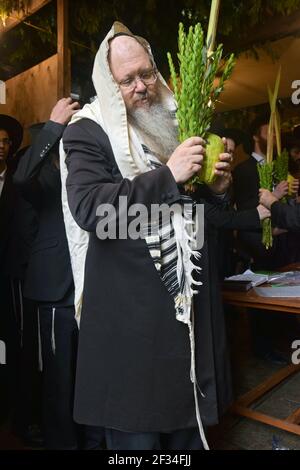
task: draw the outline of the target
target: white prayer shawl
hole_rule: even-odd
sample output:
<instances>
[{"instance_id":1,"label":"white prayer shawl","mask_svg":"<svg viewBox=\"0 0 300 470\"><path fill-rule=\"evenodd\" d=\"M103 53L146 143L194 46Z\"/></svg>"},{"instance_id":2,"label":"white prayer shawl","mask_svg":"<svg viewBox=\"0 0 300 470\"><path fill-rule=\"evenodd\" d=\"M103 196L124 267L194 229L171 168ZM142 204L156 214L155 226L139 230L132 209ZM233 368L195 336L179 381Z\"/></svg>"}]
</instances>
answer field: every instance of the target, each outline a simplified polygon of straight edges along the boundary
<instances>
[{"instance_id":1,"label":"white prayer shawl","mask_svg":"<svg viewBox=\"0 0 300 470\"><path fill-rule=\"evenodd\" d=\"M128 124L126 109L120 90L111 73L108 61L109 41L118 33L122 32L133 36L131 32L119 22L115 22L113 26L102 43L96 55L94 65L92 77L97 96L93 103L85 105L82 110L74 115L69 125L73 124L84 118L90 119L100 125L109 138L115 159L122 176L131 180L138 175L149 171L142 144L132 126ZM175 213L172 220L178 247L178 273L183 268L186 275L186 291L183 297L177 301L184 310L185 314L175 318L189 325L191 348L191 380L194 385L194 391L196 410L196 415L204 448L208 448L199 411L197 392L197 382L195 370L195 350L193 324L192 299L194 292L191 284L198 284L193 281L192 272L197 267L192 263L191 258L194 253L191 247L191 241L194 237L193 227L189 224L185 224L181 213ZM66 189L67 169L65 161L66 157L61 140L60 147L60 165L62 184L62 206L71 260L75 289L75 317L79 326L84 282L84 268L89 239L88 233L81 229L74 220L69 208ZM158 73L158 82L161 89L162 101L168 109L173 110L176 106L173 95L162 76ZM151 55L150 46L144 39L137 37L148 49ZM183 236L184 230L187 236Z\"/></svg>"}]
</instances>

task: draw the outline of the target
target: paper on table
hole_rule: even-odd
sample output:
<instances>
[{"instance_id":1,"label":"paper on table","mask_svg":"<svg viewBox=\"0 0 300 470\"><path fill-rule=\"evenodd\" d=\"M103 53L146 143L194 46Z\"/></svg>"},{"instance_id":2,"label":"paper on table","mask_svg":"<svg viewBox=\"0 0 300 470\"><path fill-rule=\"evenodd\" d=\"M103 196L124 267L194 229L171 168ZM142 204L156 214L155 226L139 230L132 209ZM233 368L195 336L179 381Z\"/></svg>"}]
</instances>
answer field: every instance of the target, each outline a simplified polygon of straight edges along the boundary
<instances>
[{"instance_id":1,"label":"paper on table","mask_svg":"<svg viewBox=\"0 0 300 470\"><path fill-rule=\"evenodd\" d=\"M299 298L300 301L300 286L284 286L280 287L274 286L272 287L255 287L255 292L259 295L265 297L274 297L279 298L277 297L286 298Z\"/></svg>"},{"instance_id":2,"label":"paper on table","mask_svg":"<svg viewBox=\"0 0 300 470\"><path fill-rule=\"evenodd\" d=\"M247 281L251 282L252 287L257 286L264 283L268 281L268 275L261 274L257 274L248 269L243 274L231 276L232 277L225 278L225 281Z\"/></svg>"},{"instance_id":3,"label":"paper on table","mask_svg":"<svg viewBox=\"0 0 300 470\"><path fill-rule=\"evenodd\" d=\"M296 286L300 287L300 273L296 271L292 271L288 272L284 272L281 276L279 275L269 276L269 283L277 287L290 286Z\"/></svg>"}]
</instances>

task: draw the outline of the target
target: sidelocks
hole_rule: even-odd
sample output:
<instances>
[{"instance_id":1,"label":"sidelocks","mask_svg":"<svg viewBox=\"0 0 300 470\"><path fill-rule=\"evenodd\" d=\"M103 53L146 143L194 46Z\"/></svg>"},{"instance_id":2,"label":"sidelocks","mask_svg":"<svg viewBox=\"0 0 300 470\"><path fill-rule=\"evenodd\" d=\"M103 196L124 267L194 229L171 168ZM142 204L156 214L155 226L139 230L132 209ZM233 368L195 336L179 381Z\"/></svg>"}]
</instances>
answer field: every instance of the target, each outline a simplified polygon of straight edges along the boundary
<instances>
[{"instance_id":1,"label":"sidelocks","mask_svg":"<svg viewBox=\"0 0 300 470\"><path fill-rule=\"evenodd\" d=\"M187 34L182 23L179 24L178 51L179 72L177 74L171 53L167 53L171 75L171 81L177 103L177 111L176 115L179 128L179 141L182 142L189 137L196 136L204 137L207 141L206 152L201 171L190 179L185 186L187 191L195 192L197 185L205 183L209 184L214 182L215 177L214 173L215 165L219 158L219 154L224 152L224 145L220 137L208 132L212 123L215 104L224 88L225 81L230 77L235 63L234 57L232 53L227 60L222 60L223 52L223 44L218 45L215 49L215 42L220 4L220 0L213 0L212 2L207 37L205 42L204 34L200 23L190 27ZM219 79L217 86L214 85Z\"/></svg>"},{"instance_id":2,"label":"sidelocks","mask_svg":"<svg viewBox=\"0 0 300 470\"><path fill-rule=\"evenodd\" d=\"M267 140L267 150L266 161L262 164L257 165L260 181L260 187L272 191L275 185L282 181L289 181L289 195L292 195L291 187L294 179L288 172L289 155L286 149L282 149L281 136L281 125L280 116L276 105L281 77L281 68L279 68L273 93L268 86L268 92L271 112ZM272 226L270 218L268 218L263 221L263 230L262 241L267 250L273 246ZM274 132L276 137L277 156L274 161ZM286 198L282 198L282 202L286 202Z\"/></svg>"}]
</instances>

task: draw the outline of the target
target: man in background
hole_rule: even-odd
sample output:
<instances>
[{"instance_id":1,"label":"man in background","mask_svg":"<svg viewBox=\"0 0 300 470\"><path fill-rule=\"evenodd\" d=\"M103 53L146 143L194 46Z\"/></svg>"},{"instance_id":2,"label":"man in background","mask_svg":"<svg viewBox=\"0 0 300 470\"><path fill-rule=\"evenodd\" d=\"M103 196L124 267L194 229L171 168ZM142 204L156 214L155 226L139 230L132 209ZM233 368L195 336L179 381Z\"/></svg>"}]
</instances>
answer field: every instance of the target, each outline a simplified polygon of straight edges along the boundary
<instances>
[{"instance_id":1,"label":"man in background","mask_svg":"<svg viewBox=\"0 0 300 470\"><path fill-rule=\"evenodd\" d=\"M17 355L19 338L18 335L18 318L15 317L11 300L10 280L8 268L13 261L9 255L8 250L9 242L13 227L13 216L16 199L16 195L12 179L12 175L11 160L21 144L23 137L23 129L19 122L15 119L9 116L1 114L0 117L0 339L5 342L7 354L6 361L6 365L2 365L0 371L0 416L6 417L11 407L15 395L16 381L15 383L16 373Z\"/></svg>"}]
</instances>

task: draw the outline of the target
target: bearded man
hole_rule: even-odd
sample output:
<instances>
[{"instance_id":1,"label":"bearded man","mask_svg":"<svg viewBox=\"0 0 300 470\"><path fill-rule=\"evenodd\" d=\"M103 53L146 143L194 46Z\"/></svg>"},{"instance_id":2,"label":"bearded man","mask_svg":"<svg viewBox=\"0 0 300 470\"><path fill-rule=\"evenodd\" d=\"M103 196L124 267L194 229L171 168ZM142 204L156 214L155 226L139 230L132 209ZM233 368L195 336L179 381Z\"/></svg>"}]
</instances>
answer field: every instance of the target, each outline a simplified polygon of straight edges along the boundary
<instances>
[{"instance_id":1,"label":"bearded man","mask_svg":"<svg viewBox=\"0 0 300 470\"><path fill-rule=\"evenodd\" d=\"M154 204L182 204L191 199L184 194L182 185L201 169L206 144L200 135L193 137L178 145L174 97L156 68L148 43L141 38L134 36L121 23L115 23L100 47L95 60L93 76L97 99L78 113L64 133L61 160L64 215L72 262L75 285L75 301L78 321L81 314L74 414L75 420L81 423L105 427L108 449L195 449L208 448L203 427L216 424L231 400L230 376L227 358L223 315L217 277L217 266L212 257L215 246L208 246L208 238L214 239L214 233L207 230L201 255L189 246L190 225L178 212L164 230L159 229L138 239L118 237L97 238L97 227L104 218L103 205L116 209L114 220L119 227L123 223L119 197L126 196L128 210L138 203L150 210ZM222 197L216 193L224 193L229 181L230 155L224 153L216 165L217 182L197 193L197 198L204 197L212 204L222 205ZM193 297L195 285L199 285L199 293ZM182 226L185 236L179 237Z\"/></svg>"}]
</instances>

